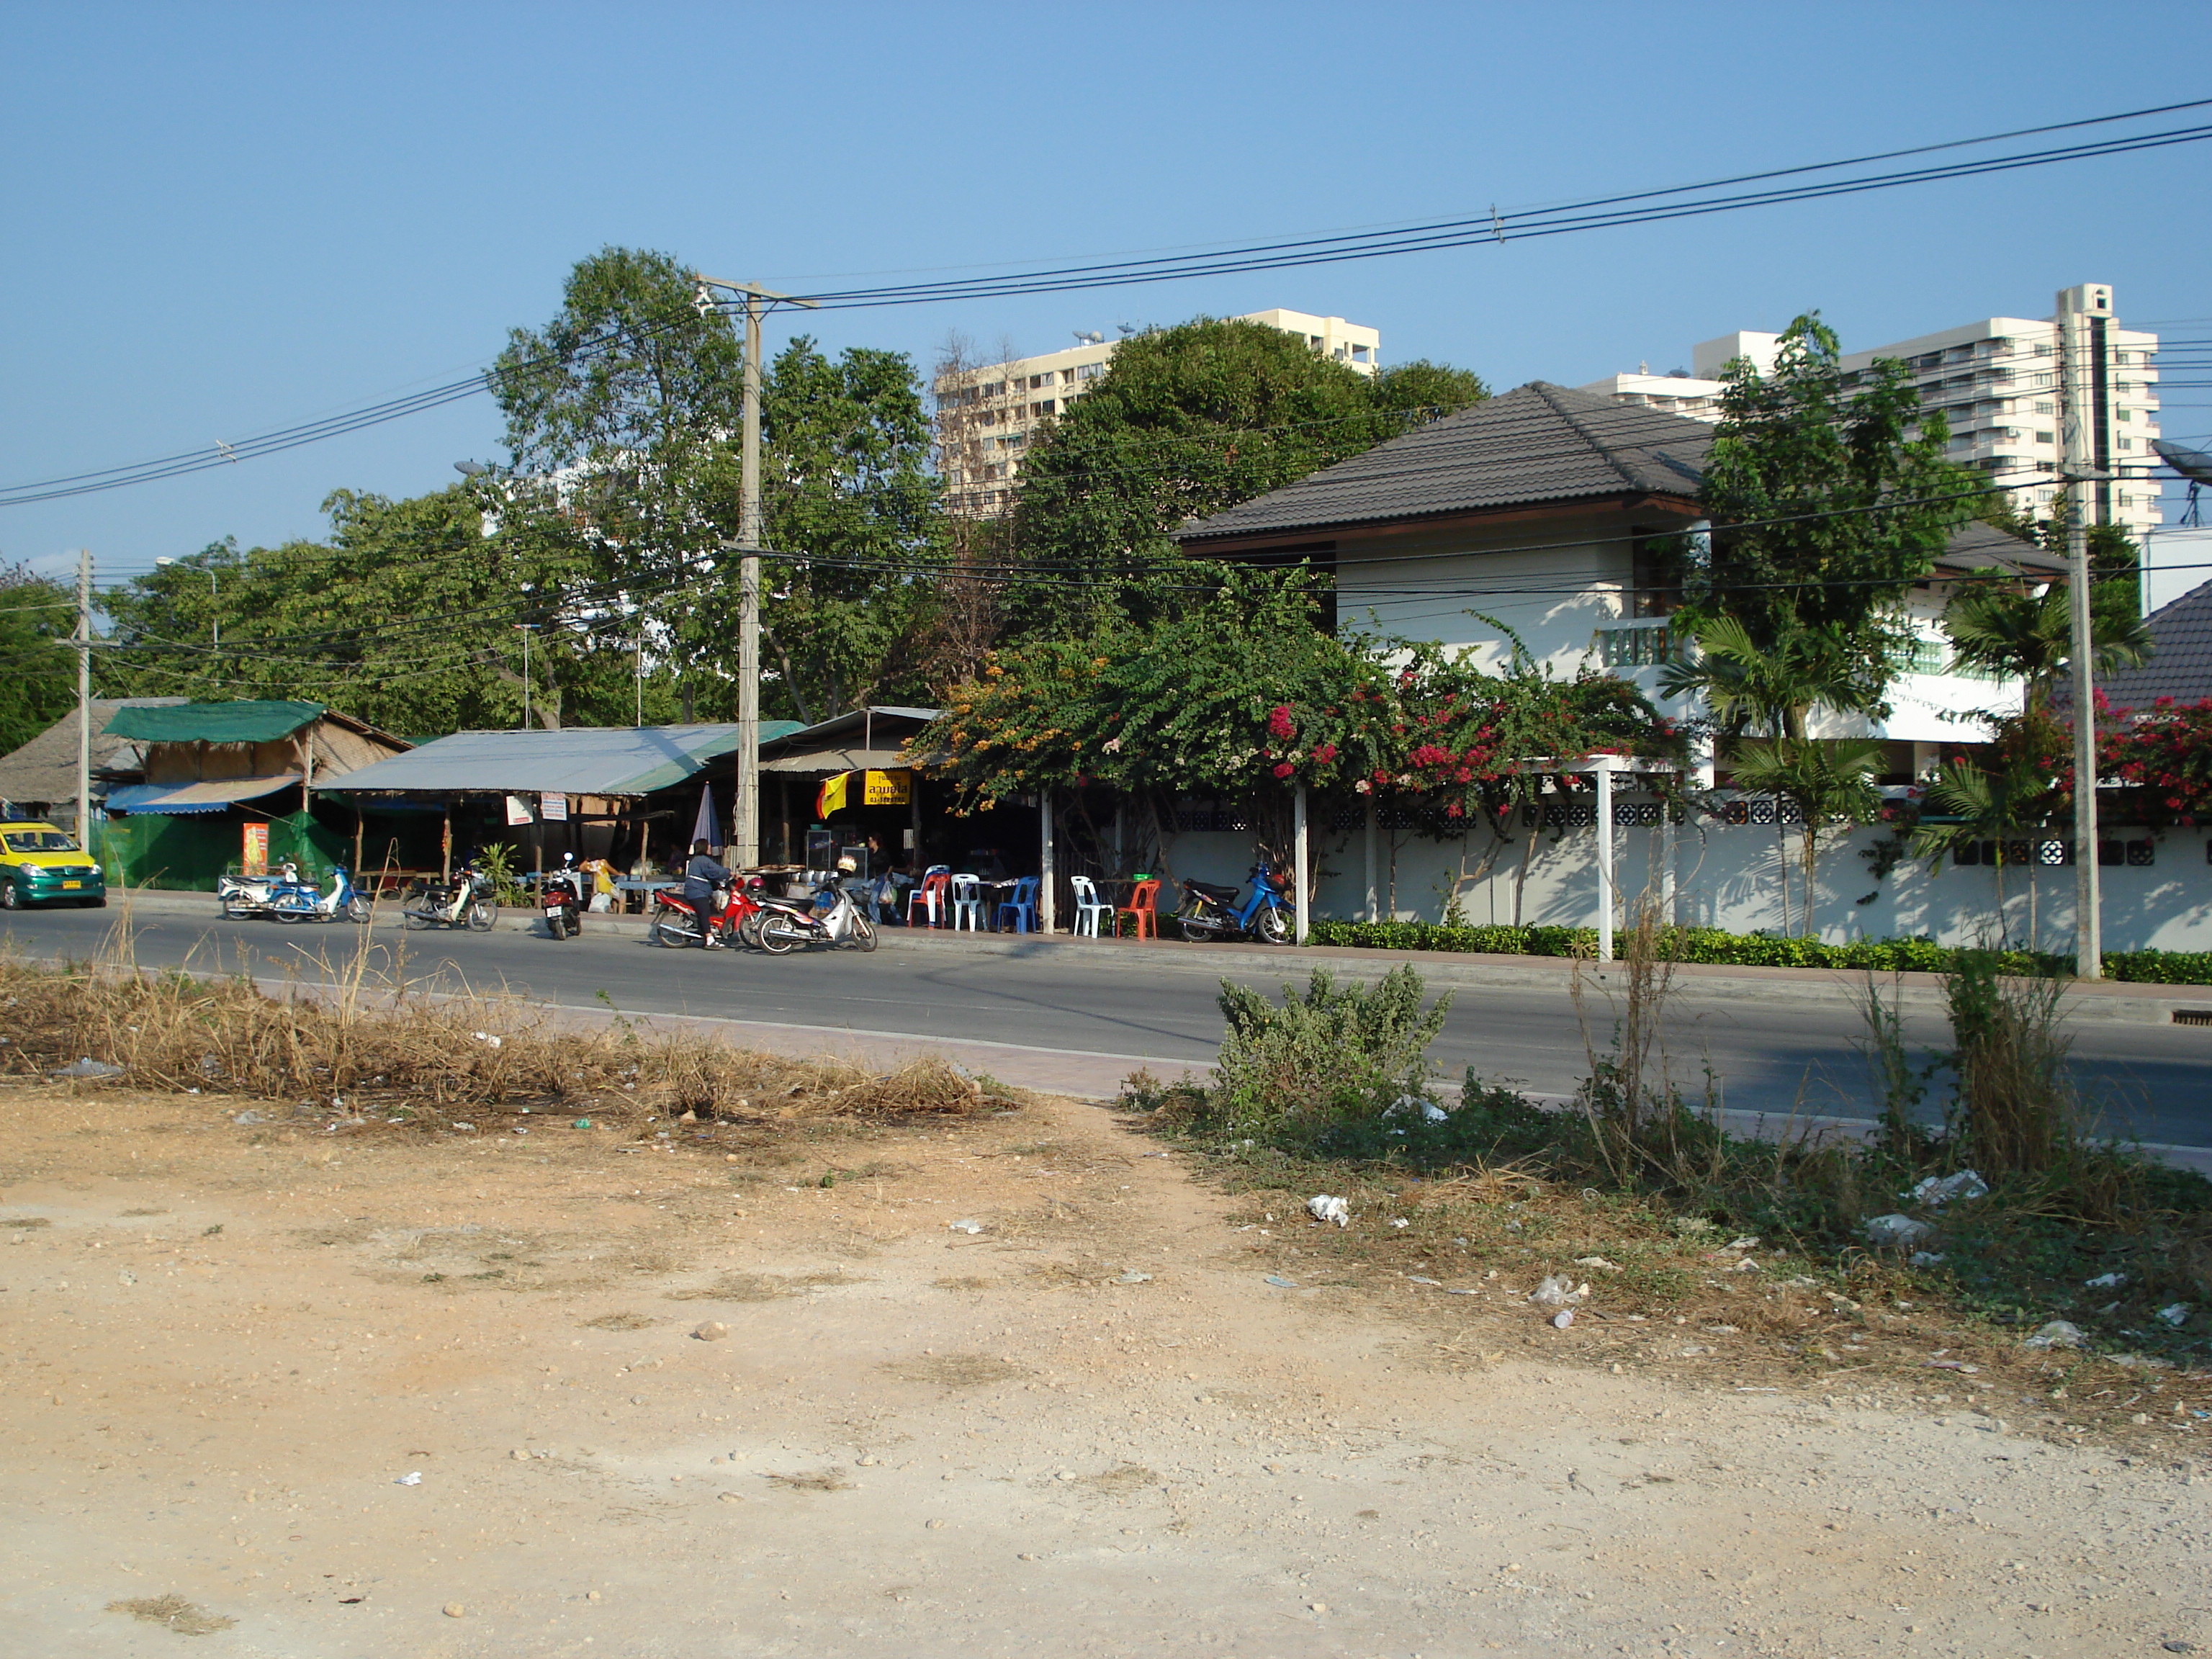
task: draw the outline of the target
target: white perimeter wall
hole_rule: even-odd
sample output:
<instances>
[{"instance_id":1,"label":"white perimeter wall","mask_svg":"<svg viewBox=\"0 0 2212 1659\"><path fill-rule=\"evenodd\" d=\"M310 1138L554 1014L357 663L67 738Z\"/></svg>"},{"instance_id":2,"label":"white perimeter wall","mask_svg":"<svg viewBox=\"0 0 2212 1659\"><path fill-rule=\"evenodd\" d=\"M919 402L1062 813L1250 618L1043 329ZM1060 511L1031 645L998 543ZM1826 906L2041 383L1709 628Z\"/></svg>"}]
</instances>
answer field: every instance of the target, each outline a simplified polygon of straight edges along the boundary
<instances>
[{"instance_id":1,"label":"white perimeter wall","mask_svg":"<svg viewBox=\"0 0 2212 1659\"><path fill-rule=\"evenodd\" d=\"M1996 870L1906 860L1877 884L1862 853L1882 836L1864 830L1823 835L1815 907L1819 936L1828 941L1923 935L1958 945L1997 938ZM1800 831L1711 822L1676 828L1677 913L1680 921L1744 933L1784 930L1782 866L1789 861L1790 933L1801 931ZM2203 830L2175 830L2161 837L2130 828L2107 831L2107 838L2153 842L2153 865L2101 866L2105 948L2212 951L2212 875ZM1440 921L1455 877L1462 915L1469 923L1511 923L1522 842L1498 847L1485 825L1462 842L1441 842L1378 830L1375 862L1381 914L1404 921ZM1520 920L1530 924L1595 926L1600 884L1594 828L1539 834L1528 866ZM2072 948L2074 869L2004 868L2005 943L2062 951ZM1365 917L1365 838L1362 829L1336 830L1317 812L1311 854L1319 879L1316 918L1360 919ZM1252 861L1250 836L1204 831L1174 836L1166 853L1172 876L1241 884ZM1616 828L1618 881L1626 902L1660 890L1662 830L1653 828ZM1395 902L1390 897L1395 840Z\"/></svg>"}]
</instances>

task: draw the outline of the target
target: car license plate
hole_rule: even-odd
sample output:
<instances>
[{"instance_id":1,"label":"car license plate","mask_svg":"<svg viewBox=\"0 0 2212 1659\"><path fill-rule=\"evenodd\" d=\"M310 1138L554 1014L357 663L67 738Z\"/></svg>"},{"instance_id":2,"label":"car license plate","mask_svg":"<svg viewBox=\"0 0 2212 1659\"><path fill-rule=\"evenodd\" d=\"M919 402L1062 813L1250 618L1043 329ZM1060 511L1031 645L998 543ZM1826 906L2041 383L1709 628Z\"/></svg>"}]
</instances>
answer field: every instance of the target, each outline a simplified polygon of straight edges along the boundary
<instances>
[{"instance_id":1,"label":"car license plate","mask_svg":"<svg viewBox=\"0 0 2212 1659\"><path fill-rule=\"evenodd\" d=\"M77 880L65 880L60 884L64 890L76 890L81 888L82 883Z\"/></svg>"}]
</instances>

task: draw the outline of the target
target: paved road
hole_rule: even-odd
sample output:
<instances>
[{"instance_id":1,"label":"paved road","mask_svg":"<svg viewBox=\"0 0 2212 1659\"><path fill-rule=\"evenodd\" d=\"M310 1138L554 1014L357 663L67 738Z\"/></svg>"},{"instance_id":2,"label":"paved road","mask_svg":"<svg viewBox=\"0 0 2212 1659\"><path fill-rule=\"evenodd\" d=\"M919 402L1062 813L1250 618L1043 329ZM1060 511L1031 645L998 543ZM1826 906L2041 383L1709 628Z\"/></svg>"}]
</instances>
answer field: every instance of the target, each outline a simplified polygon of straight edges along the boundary
<instances>
[{"instance_id":1,"label":"paved road","mask_svg":"<svg viewBox=\"0 0 2212 1659\"><path fill-rule=\"evenodd\" d=\"M1085 1058L1100 1091L1140 1062L1158 1069L1211 1060L1221 1031L1213 989L1220 969L1200 952L1135 956L1117 951L1093 963L1051 948L1024 954L951 952L908 944L892 928L878 954L807 952L777 960L750 953L661 950L605 927L565 944L520 933L405 934L380 925L373 945L387 969L398 951L409 977L448 987L503 988L560 1006L599 1008L601 991L626 1012L702 1015L842 1032L1012 1044L1001 1074L1018 1082L1022 1049ZM1856 1017L1848 1008L1711 995L1677 1001L1671 1048L1677 1075L1697 1081L1709 1062L1732 1109L1859 1117L1868 1115ZM2077 1073L2088 1090L2110 1097L2110 1120L2157 1144L2212 1146L2212 1030L2098 1021L2074 1028ZM1568 996L1557 988L1460 988L1434 1056L1455 1077L1464 1066L1546 1093L1568 1094L1588 1071L1582 1029ZM348 925L294 928L141 908L135 915L137 959L143 964L236 970L245 950L257 975L310 968L317 951L343 961L359 939ZM116 912L58 910L16 914L0 923L0 941L35 954L88 957L99 951ZM1250 972L1249 959L1236 963L1234 976L1272 991L1285 972ZM1941 1021L1912 1022L1912 1038L1932 1046L1946 1036Z\"/></svg>"}]
</instances>

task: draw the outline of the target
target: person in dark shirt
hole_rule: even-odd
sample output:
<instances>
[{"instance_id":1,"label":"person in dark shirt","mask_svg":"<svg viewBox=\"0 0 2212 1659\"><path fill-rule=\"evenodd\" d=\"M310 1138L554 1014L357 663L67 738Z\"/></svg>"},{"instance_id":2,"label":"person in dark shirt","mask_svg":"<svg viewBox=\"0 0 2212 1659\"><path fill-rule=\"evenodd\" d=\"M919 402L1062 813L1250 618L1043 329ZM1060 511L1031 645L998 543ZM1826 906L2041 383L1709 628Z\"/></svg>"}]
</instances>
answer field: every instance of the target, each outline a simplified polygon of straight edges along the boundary
<instances>
[{"instance_id":1,"label":"person in dark shirt","mask_svg":"<svg viewBox=\"0 0 2212 1659\"><path fill-rule=\"evenodd\" d=\"M708 842L703 839L694 842L691 856L685 867L682 896L700 918L703 940L707 948L723 948L723 942L709 924L708 907L715 889L729 885L733 882L732 873L712 857Z\"/></svg>"}]
</instances>

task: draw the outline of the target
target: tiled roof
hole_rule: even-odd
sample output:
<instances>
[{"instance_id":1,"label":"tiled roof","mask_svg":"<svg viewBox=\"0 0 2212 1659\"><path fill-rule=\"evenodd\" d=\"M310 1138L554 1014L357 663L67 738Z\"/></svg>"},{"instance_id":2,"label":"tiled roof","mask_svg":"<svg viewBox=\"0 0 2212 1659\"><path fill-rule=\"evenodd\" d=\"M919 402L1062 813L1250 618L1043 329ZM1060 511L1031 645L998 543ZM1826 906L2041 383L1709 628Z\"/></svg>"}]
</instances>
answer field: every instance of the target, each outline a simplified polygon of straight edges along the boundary
<instances>
[{"instance_id":1,"label":"tiled roof","mask_svg":"<svg viewBox=\"0 0 2212 1659\"><path fill-rule=\"evenodd\" d=\"M2154 611L2146 622L2155 647L2154 655L2142 666L2118 671L2100 679L2099 687L2113 705L2143 711L2162 696L2188 705L2212 696L2212 582L2208 582Z\"/></svg>"},{"instance_id":2,"label":"tiled roof","mask_svg":"<svg viewBox=\"0 0 2212 1659\"><path fill-rule=\"evenodd\" d=\"M1218 538L1312 531L1533 503L1656 494L1688 497L1695 492L1714 428L1700 421L1537 380L1419 428L1275 491L1180 529L1176 537L1188 545Z\"/></svg>"}]
</instances>

